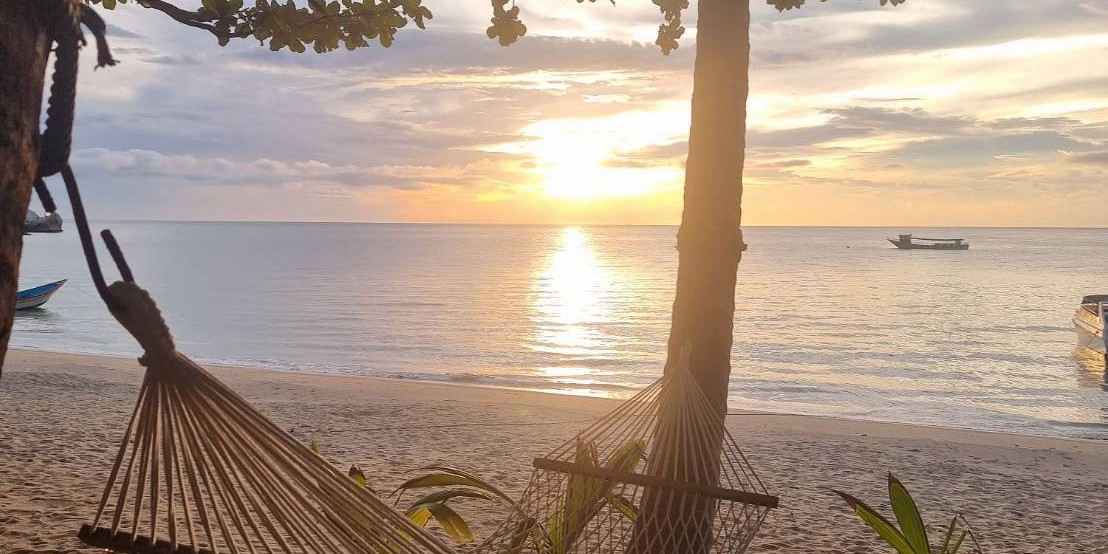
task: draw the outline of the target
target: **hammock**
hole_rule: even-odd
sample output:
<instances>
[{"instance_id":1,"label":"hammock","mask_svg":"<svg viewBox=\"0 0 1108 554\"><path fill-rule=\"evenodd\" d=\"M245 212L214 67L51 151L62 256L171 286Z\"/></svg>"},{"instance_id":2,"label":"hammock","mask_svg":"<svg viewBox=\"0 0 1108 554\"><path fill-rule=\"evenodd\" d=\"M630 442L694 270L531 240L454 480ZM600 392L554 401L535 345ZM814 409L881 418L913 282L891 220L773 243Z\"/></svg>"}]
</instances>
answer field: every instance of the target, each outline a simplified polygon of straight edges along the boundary
<instances>
[{"instance_id":1,"label":"hammock","mask_svg":"<svg viewBox=\"0 0 1108 554\"><path fill-rule=\"evenodd\" d=\"M111 312L145 350L139 361L147 369L140 393L92 523L81 528L78 537L90 546L140 554L297 553L325 553L452 554L452 550L343 474L261 414L205 370L175 350L172 337L151 297L137 285L110 231L101 233L124 281L107 285L103 276L74 174L68 164L79 45L82 40L78 20L96 34L101 66L114 64L104 40L104 24L89 7L71 0L55 0L49 3L53 39L58 45L46 127L35 188L48 212L56 209L42 178L61 172L74 212L74 218L93 282Z\"/></svg>"},{"instance_id":2,"label":"hammock","mask_svg":"<svg viewBox=\"0 0 1108 554\"><path fill-rule=\"evenodd\" d=\"M78 536L89 545L127 552L277 552L332 553L336 552L447 553L451 550L354 482L258 412L204 369L174 350L172 339L149 295L131 282L116 282L107 288L114 301L111 311L145 348L141 362L147 369L142 388L92 524L83 526Z\"/></svg>"},{"instance_id":3,"label":"hammock","mask_svg":"<svg viewBox=\"0 0 1108 554\"><path fill-rule=\"evenodd\" d=\"M770 496L688 369L688 346L676 364L661 378L545 457L535 459L533 476L516 509L477 550L483 554L530 552L549 554L647 553L656 554L739 553L745 551L770 509L778 507L778 497Z\"/></svg>"}]
</instances>

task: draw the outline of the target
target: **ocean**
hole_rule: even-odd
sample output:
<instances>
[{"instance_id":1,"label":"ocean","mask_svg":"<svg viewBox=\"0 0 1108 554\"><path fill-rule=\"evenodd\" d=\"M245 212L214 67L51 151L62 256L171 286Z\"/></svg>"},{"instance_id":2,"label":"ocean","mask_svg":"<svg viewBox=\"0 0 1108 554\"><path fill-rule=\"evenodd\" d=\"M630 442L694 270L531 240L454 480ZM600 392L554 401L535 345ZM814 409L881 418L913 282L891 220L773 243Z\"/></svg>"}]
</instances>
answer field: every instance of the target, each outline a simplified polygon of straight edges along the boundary
<instances>
[{"instance_id":1,"label":"ocean","mask_svg":"<svg viewBox=\"0 0 1108 554\"><path fill-rule=\"evenodd\" d=\"M558 227L395 224L114 222L95 225L111 228L122 244L137 279L158 301L182 351L203 362L276 368L286 370L465 383L583 395L626 397L661 375L676 271L675 226ZM1077 348L1071 319L1081 295L1108 292L1108 229L925 229L750 227L744 233L749 247L740 266L730 399L731 411L766 411L1108 440L1108 394L1102 357ZM26 236L20 283L24 288L67 277L70 281L43 309L18 313L10 345L17 348L137 357L139 350L100 304L87 274L72 224L63 234ZM920 236L965 237L973 246L965 252L899 251L883 240L909 230Z\"/></svg>"}]
</instances>

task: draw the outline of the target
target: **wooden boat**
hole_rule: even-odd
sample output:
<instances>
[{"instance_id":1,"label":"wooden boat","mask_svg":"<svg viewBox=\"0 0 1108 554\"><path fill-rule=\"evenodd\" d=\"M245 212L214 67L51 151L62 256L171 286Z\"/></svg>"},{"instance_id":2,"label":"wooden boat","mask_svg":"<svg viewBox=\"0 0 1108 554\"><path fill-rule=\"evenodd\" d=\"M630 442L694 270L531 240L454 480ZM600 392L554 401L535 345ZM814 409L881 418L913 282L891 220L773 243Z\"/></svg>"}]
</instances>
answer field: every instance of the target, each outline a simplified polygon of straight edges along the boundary
<instances>
[{"instance_id":1,"label":"wooden boat","mask_svg":"<svg viewBox=\"0 0 1108 554\"><path fill-rule=\"evenodd\" d=\"M1091 295L1083 297L1073 320L1078 336L1078 341L1080 345L1100 353L1108 355L1108 338L1105 334L1105 330L1108 325L1108 294L1104 295Z\"/></svg>"},{"instance_id":2,"label":"wooden boat","mask_svg":"<svg viewBox=\"0 0 1108 554\"><path fill-rule=\"evenodd\" d=\"M911 234L900 234L897 239L886 239L899 249L917 249L940 250L968 250L970 244L961 238L943 239L915 237Z\"/></svg>"},{"instance_id":3,"label":"wooden boat","mask_svg":"<svg viewBox=\"0 0 1108 554\"><path fill-rule=\"evenodd\" d=\"M63 279L58 281L17 292L16 306L16 310L30 309L39 307L46 303L68 280Z\"/></svg>"}]
</instances>

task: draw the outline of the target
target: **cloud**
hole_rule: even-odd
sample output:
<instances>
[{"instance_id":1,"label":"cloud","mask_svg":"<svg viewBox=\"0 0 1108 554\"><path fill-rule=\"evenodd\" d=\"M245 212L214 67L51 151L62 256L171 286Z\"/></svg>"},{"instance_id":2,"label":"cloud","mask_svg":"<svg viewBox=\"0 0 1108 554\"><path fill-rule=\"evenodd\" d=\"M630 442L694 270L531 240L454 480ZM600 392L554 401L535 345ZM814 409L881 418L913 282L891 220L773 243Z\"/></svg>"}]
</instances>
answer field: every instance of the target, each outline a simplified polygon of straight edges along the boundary
<instances>
[{"instance_id":1,"label":"cloud","mask_svg":"<svg viewBox=\"0 0 1108 554\"><path fill-rule=\"evenodd\" d=\"M1098 151L1094 152L1088 152L1084 153L1067 155L1065 158L1068 163L1077 164L1103 166L1108 166L1108 151Z\"/></svg>"},{"instance_id":2,"label":"cloud","mask_svg":"<svg viewBox=\"0 0 1108 554\"><path fill-rule=\"evenodd\" d=\"M645 197L642 212L669 223L679 217L680 165L687 150L688 109L695 44L695 8L685 15L689 31L674 55L661 56L652 41L659 20L656 6L646 1L607 3L528 2L521 5L530 34L507 49L484 37L488 4L427 1L436 14L428 30L402 29L395 46L323 55L274 53L248 39L220 49L212 37L132 4L104 14L120 66L82 74L74 160L93 210L117 210L136 218L158 198L159 216L189 219L208 196L240 191L254 202L293 206L271 212L283 218L304 209L303 218L416 218L513 213L527 197L527 213L542 216L541 172L576 163L574 142L585 142L610 174L623 176L667 168L669 196ZM1103 29L1106 0L1016 2L914 1L884 9L871 1L810 3L804 9L781 14L760 3L753 4L752 57L747 181L760 191L745 199L748 222L803 223L803 210L783 210L773 203L821 198L830 191L856 200L842 209L862 223L911 203L912 191L930 190L969 205L1003 197L1043 203L1042 196L1098 186L1108 142L1108 102L1095 93L1108 85L1108 36ZM630 115L652 135L627 146L601 140ZM603 210L567 204L559 215L578 213L592 217ZM1068 220L1044 208L1039 224ZM528 132L537 126L553 130L538 138ZM495 151L503 144L514 145L511 153ZM441 210L417 217L420 208Z\"/></svg>"}]
</instances>

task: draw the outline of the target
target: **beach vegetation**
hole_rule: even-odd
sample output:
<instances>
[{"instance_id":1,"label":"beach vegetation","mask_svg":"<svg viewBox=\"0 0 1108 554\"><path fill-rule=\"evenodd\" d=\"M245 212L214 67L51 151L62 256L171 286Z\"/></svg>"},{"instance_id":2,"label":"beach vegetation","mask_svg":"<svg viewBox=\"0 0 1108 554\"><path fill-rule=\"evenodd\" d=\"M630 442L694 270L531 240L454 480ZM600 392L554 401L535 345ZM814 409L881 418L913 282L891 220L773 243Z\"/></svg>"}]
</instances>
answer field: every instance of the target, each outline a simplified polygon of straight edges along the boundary
<instances>
[{"instance_id":1,"label":"beach vegetation","mask_svg":"<svg viewBox=\"0 0 1108 554\"><path fill-rule=\"evenodd\" d=\"M512 550L518 550L529 540L535 541L539 551L560 554L570 551L577 539L591 521L607 507L632 522L638 517L638 506L620 494L618 484L607 479L572 474L568 475L563 497L554 501L560 508L542 525L523 510L521 506L500 488L473 473L447 466L429 466L419 470L428 472L407 480L394 491L398 504L405 492L428 489L432 491L409 503L404 515L419 526L424 526L433 518L446 533L459 542L470 542L475 539L468 523L448 502L460 498L476 499L501 504L520 514L522 519L512 534ZM637 439L629 441L613 451L606 461L601 462L595 444L578 442L575 460L577 464L624 472L630 472L645 459L645 442Z\"/></svg>"},{"instance_id":2,"label":"beach vegetation","mask_svg":"<svg viewBox=\"0 0 1108 554\"><path fill-rule=\"evenodd\" d=\"M862 520L883 540L899 554L958 554L965 547L971 548L971 554L980 554L982 550L968 523L960 513L952 516L940 539L941 546L936 550L932 548L923 519L916 503L905 486L890 473L888 477L888 492L896 523L894 523L866 504L852 495L836 490L835 491ZM959 529L959 522L966 528Z\"/></svg>"}]
</instances>

